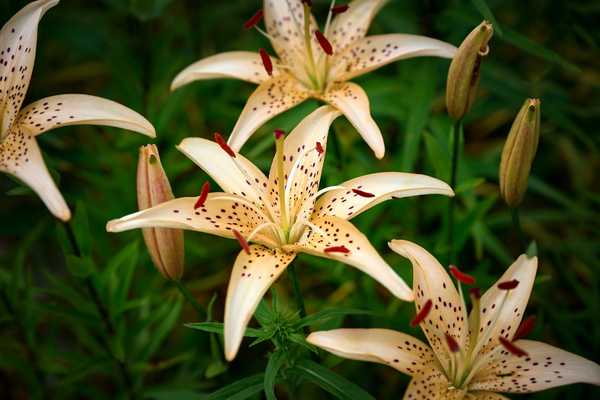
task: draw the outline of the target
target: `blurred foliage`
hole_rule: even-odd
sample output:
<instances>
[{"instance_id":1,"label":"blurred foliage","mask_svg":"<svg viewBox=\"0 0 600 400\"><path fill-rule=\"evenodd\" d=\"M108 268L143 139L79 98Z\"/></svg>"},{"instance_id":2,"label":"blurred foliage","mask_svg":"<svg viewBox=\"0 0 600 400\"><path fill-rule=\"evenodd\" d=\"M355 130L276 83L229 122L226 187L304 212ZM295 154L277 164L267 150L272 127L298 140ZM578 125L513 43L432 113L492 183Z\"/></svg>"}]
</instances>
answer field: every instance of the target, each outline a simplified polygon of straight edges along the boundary
<instances>
[{"instance_id":1,"label":"blurred foliage","mask_svg":"<svg viewBox=\"0 0 600 400\"><path fill-rule=\"evenodd\" d=\"M100 399L138 397L175 400L261 397L264 389L280 398L319 398L369 394L377 398L399 398L409 378L385 366L348 361L307 349L302 334L305 328L386 327L421 336L407 324L414 312L413 306L395 299L371 279L349 267L306 256L295 261L309 316L324 310L331 310L303 325L295 312L290 283L285 275L275 286L278 297L268 296L250 326L275 330L271 336L245 341L235 362L224 363L219 333L228 275L239 246L235 242L187 232L185 284L204 306L213 298L211 319L204 321L169 282L155 272L138 231L116 235L105 233L105 221L136 210L134 185L137 148L146 142L141 136L110 128L68 127L39 137L43 153L65 196L75 210L74 231L81 253L75 253L65 230L30 191L3 175L0 179L0 279L3 303L0 307L0 392L4 398ZM465 122L463 155L459 169L457 238L460 266L486 287L524 250L511 223L510 212L499 199L497 175L501 147L517 109L526 97L542 98L542 135L527 194L521 213L526 236L537 242L541 266L527 313L537 314L539 323L531 336L598 361L600 341L599 267L600 251L600 195L598 191L600 103L596 100L600 82L598 58L600 8L596 2L489 0L392 0L375 20L371 33L407 32L432 36L457 44L484 17L497 20L491 55L484 60L480 97ZM201 57L228 50L270 47L260 35L242 30L242 24L260 5L260 1L140 0L64 0L44 17L40 25L37 61L27 102L59 93L88 93L110 98L136 109L155 123L163 162L177 196L196 195L206 176L173 147L185 137L229 132L254 86L225 79L196 83L170 94L169 83L179 70ZM423 58L397 62L359 80L370 96L374 116L384 133L388 154L378 161L343 117L333 124L340 151L329 151L322 185L330 185L358 175L387 170L416 171L449 180L451 122L444 112L444 89L448 60ZM358 217L356 223L401 276L410 282L410 264L387 249L386 241L398 237L418 242L443 260L448 257L445 245L447 199L437 196L389 201ZM291 128L318 104L310 101L269 122L242 150L265 170L274 152L270 132L274 127ZM583 384L515 397L526 399L599 398L599 390ZM25 4L25 0L4 0L0 5L0 21L6 21ZM304 354L297 362L279 355L287 345ZM328 0L315 0L316 13L324 18ZM199 322L202 332L184 325Z\"/></svg>"}]
</instances>

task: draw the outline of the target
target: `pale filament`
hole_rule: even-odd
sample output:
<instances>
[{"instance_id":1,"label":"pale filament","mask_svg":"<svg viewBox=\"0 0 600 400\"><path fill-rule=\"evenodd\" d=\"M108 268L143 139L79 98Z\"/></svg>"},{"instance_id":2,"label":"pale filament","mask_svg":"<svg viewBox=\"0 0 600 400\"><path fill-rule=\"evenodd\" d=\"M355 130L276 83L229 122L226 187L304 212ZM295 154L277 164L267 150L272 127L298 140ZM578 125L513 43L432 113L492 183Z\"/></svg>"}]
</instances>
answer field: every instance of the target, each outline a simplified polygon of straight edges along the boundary
<instances>
[{"instance_id":1,"label":"pale filament","mask_svg":"<svg viewBox=\"0 0 600 400\"><path fill-rule=\"evenodd\" d=\"M253 180L247 172L235 158L236 157L231 157L234 163L242 174L243 174L247 181L249 186L262 201L270 216L271 217L265 218L268 220L275 221L277 213L276 215L270 205L268 200L269 198L265 192L259 187L256 187Z\"/></svg>"},{"instance_id":2,"label":"pale filament","mask_svg":"<svg viewBox=\"0 0 600 400\"><path fill-rule=\"evenodd\" d=\"M330 6L328 14L324 31L324 33L326 36L328 35L331 22L333 14L333 11L332 11L335 6L335 0L332 0Z\"/></svg>"},{"instance_id":3,"label":"pale filament","mask_svg":"<svg viewBox=\"0 0 600 400\"><path fill-rule=\"evenodd\" d=\"M316 151L316 147L313 147L304 151L296 160L293 165L288 176L287 181L285 187L285 198L290 200L286 202L286 210L291 219L292 214L291 205L291 196L292 184L294 179L298 172L300 163L304 160L311 151Z\"/></svg>"},{"instance_id":4,"label":"pale filament","mask_svg":"<svg viewBox=\"0 0 600 400\"><path fill-rule=\"evenodd\" d=\"M249 235L245 238L247 242L251 242L252 240L258 233L266 228L271 228L272 230L276 235L279 240L281 239L281 235L279 233L279 226L276 224L272 222L267 222L257 226Z\"/></svg>"},{"instance_id":5,"label":"pale filament","mask_svg":"<svg viewBox=\"0 0 600 400\"><path fill-rule=\"evenodd\" d=\"M349 188L342 186L338 186L340 185L336 186L332 186L324 188L320 190L315 194L315 198L319 197L320 196L325 193L332 191L339 190L349 190Z\"/></svg>"}]
</instances>

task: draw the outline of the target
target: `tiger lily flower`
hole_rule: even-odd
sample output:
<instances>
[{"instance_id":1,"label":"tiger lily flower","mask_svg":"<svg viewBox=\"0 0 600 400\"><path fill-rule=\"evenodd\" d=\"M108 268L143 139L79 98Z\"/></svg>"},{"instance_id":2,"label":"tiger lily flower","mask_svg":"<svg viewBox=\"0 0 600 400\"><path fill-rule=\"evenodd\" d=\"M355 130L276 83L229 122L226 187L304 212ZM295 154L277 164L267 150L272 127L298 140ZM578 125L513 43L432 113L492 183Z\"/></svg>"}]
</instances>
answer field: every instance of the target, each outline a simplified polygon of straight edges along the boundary
<instances>
[{"instance_id":1,"label":"tiger lily flower","mask_svg":"<svg viewBox=\"0 0 600 400\"><path fill-rule=\"evenodd\" d=\"M217 133L215 142L200 138L185 138L178 148L217 182L224 192L209 193L209 185L205 183L198 197L179 198L107 223L107 231L114 232L153 227L188 229L238 240L242 248L234 264L227 293L224 327L225 353L228 360L233 360L238 350L246 327L259 302L267 290L299 253L306 253L346 263L368 274L399 298L408 301L413 299L412 291L384 260L367 239L349 220L377 204L389 199L428 194L454 195L451 189L445 182L423 175L391 172L363 176L326 189L318 190L327 143L327 136L330 124L341 114L331 106L323 106L309 115L285 139L282 131L276 131L276 153L268 178L245 157L232 150Z\"/></svg>"},{"instance_id":2,"label":"tiger lily flower","mask_svg":"<svg viewBox=\"0 0 600 400\"><path fill-rule=\"evenodd\" d=\"M538 262L536 257L530 258L522 254L481 298L476 287L470 290L473 307L468 317L460 283L473 284L474 278L452 267L451 272L458 282L458 291L445 270L433 256L416 244L400 240L395 240L389 243L392 250L411 260L413 267L413 288L417 313L412 325L420 325L430 345L401 332L384 329L340 329L312 333L308 338L309 342L341 357L385 364L413 377L403 399L457 400L462 399L499 400L508 398L497 393L528 393L577 382L600 385L600 366L593 362L545 343L523 339L533 327L532 317L522 321L535 278Z\"/></svg>"},{"instance_id":3,"label":"tiger lily flower","mask_svg":"<svg viewBox=\"0 0 600 400\"><path fill-rule=\"evenodd\" d=\"M70 94L53 96L37 101L22 109L22 104L29 85L34 65L39 21L46 11L57 4L59 0L39 0L30 3L13 16L3 27L0 33L0 171L14 176L30 187L42 200L50 211L58 218L65 221L70 219L70 211L47 169L36 140L37 136L50 130L64 126L86 124L111 126L131 130L154 138L155 134L153 126L142 116L126 107L106 99L86 95Z\"/></svg>"},{"instance_id":4,"label":"tiger lily flower","mask_svg":"<svg viewBox=\"0 0 600 400\"><path fill-rule=\"evenodd\" d=\"M309 2L298 0L265 0L263 8L245 24L246 29L254 27L269 39L278 58L271 58L263 48L258 52L237 51L221 53L201 60L189 66L177 75L172 84L172 91L193 81L220 78L235 78L259 85L247 102L227 142L237 152L253 133L268 120L309 98L316 98L335 107L343 113L379 158L383 157L385 150L384 142L379 128L371 116L368 97L362 88L349 80L401 59L425 56L452 58L456 51L455 46L438 40L422 36L406 34L393 34L365 36L374 17L387 0L355 0L345 6L336 6L333 0L323 32L320 31L315 19L310 12ZM264 16L266 32L257 26Z\"/></svg>"}]
</instances>

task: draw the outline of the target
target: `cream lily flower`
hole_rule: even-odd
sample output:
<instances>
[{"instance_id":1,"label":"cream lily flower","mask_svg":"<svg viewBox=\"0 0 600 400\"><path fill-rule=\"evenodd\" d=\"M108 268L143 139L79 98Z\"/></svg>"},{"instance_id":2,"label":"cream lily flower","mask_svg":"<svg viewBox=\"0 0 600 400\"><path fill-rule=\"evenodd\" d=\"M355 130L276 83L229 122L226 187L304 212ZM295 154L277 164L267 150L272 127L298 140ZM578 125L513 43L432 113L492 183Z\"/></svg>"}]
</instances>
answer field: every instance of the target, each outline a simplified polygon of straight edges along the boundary
<instances>
[{"instance_id":1,"label":"cream lily flower","mask_svg":"<svg viewBox=\"0 0 600 400\"><path fill-rule=\"evenodd\" d=\"M507 399L498 393L527 393L578 382L600 385L600 366L594 362L544 343L521 339L532 329L532 318L521 323L536 275L537 259L521 255L492 287L480 299L478 289L472 289L473 310L468 318L460 282L474 284L473 278L452 267L452 272L459 282L458 292L446 271L432 255L416 244L396 239L389 244L394 251L410 259L413 265L413 286L417 314L412 325L420 325L430 345L403 333L385 329L341 329L311 333L307 341L341 357L385 364L413 377L403 399L457 400L462 399Z\"/></svg>"},{"instance_id":2,"label":"cream lily flower","mask_svg":"<svg viewBox=\"0 0 600 400\"><path fill-rule=\"evenodd\" d=\"M331 106L323 106L309 115L284 139L282 131L276 131L277 151L268 178L248 160L234 151L216 134L217 143L201 138L187 138L177 147L216 181L225 192L210 193L206 183L199 197L179 198L108 223L107 230L113 232L152 227L189 229L228 238L238 239L243 249L236 259L229 284L225 309L225 356L231 361L238 351L245 329L261 298L299 252L343 262L368 274L398 297L408 301L413 299L412 291L375 250L367 238L349 220L384 200L427 194L453 195L451 188L445 182L423 175L391 172L366 175L320 191L318 189L327 143L327 136L330 124L341 114Z\"/></svg>"},{"instance_id":3,"label":"cream lily flower","mask_svg":"<svg viewBox=\"0 0 600 400\"><path fill-rule=\"evenodd\" d=\"M12 175L32 188L55 216L65 221L70 219L70 211L47 169L35 137L52 129L64 126L85 124L113 126L141 133L151 137L155 136L154 128L145 118L130 109L112 101L96 97L76 94L58 95L39 100L22 109L22 104L29 85L35 59L38 23L47 10L57 4L59 0L38 0L30 3L22 9L5 24L0 32L0 171Z\"/></svg>"},{"instance_id":4,"label":"cream lily flower","mask_svg":"<svg viewBox=\"0 0 600 400\"><path fill-rule=\"evenodd\" d=\"M172 84L172 91L192 81L220 78L234 78L258 84L258 88L249 98L227 142L237 152L253 133L268 120L309 98L319 99L335 107L343 113L379 158L383 157L385 150L384 142L379 128L371 116L368 97L362 88L349 80L395 61L412 57L429 56L452 58L457 50L453 45L428 37L406 34L393 34L365 36L373 19L387 0L354 0L347 6L336 6L333 0L323 33L321 33L306 1L296 0L265 0L263 9L246 23L246 28L255 27L264 15L266 32L256 28L269 39L279 58L272 60L262 48L259 53L243 51L226 52L203 59L189 66L176 76Z\"/></svg>"}]
</instances>

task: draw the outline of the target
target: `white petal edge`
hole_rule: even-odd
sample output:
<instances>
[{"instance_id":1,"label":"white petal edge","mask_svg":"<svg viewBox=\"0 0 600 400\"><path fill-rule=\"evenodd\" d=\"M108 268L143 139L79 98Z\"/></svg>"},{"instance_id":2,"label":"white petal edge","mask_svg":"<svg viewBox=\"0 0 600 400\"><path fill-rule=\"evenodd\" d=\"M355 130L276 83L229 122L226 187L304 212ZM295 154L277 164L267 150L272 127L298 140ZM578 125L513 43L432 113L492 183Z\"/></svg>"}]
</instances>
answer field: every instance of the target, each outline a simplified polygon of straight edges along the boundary
<instances>
[{"instance_id":1,"label":"white petal edge","mask_svg":"<svg viewBox=\"0 0 600 400\"><path fill-rule=\"evenodd\" d=\"M18 121L19 125L25 128L35 136L56 128L73 125L99 125L115 127L139 133L153 138L157 135L152 124L140 114L114 101L94 96L79 94L66 94L48 97L35 102L24 108L19 114Z\"/></svg>"},{"instance_id":2,"label":"white petal edge","mask_svg":"<svg viewBox=\"0 0 600 400\"><path fill-rule=\"evenodd\" d=\"M225 78L237 79L253 83L258 84L270 78L264 67L260 54L254 52L242 51L231 51L210 56L202 59L190 65L180 72L174 79L171 85L171 91L175 90L194 81ZM280 74L277 67L278 61L272 57L273 69L273 76Z\"/></svg>"}]
</instances>

